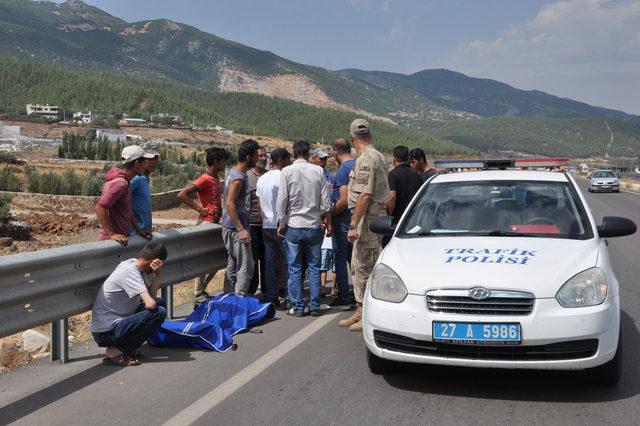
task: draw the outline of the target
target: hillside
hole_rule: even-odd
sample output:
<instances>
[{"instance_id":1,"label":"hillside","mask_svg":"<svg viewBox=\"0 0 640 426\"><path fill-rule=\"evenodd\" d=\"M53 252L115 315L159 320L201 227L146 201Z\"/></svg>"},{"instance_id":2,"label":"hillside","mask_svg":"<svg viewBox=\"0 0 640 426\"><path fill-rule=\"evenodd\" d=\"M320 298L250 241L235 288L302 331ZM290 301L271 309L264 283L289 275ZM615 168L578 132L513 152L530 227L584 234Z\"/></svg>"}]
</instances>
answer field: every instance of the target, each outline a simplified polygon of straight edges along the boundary
<instances>
[{"instance_id":1,"label":"hillside","mask_svg":"<svg viewBox=\"0 0 640 426\"><path fill-rule=\"evenodd\" d=\"M554 150L567 149L563 154L600 152L604 118L621 130L611 149L621 153L635 152L640 117L555 96L539 91L524 91L494 80L473 78L448 70L424 70L411 75L352 69L337 71L297 63L270 52L256 49L203 32L191 26L165 19L129 23L79 0L69 0L60 4L48 1L0 0L0 57L36 61L45 66L91 73L84 83L93 82L86 93L61 90L53 96L54 91L66 86L55 83L56 90L42 84L0 88L0 92L12 96L0 98L0 110L19 111L28 102L46 102L104 112L135 112L139 102L147 97L152 99L145 112L171 112L240 130L253 129L254 124L270 135L292 137L303 129L319 140L338 133L328 123L335 118L342 124L348 117L359 115L417 130L385 130L386 134L412 135L407 139L436 144L434 137L455 140L473 149L497 147L542 154ZM116 88L113 92L101 86L108 75ZM455 149L450 145L438 145L438 153ZM226 102L247 108L220 109ZM161 92L165 86L177 97L173 98ZM306 110L299 103L324 108ZM127 85L130 95L125 96L121 85ZM267 97L250 96L246 94L261 94ZM319 116L321 124L311 121Z\"/></svg>"},{"instance_id":2,"label":"hillside","mask_svg":"<svg viewBox=\"0 0 640 426\"><path fill-rule=\"evenodd\" d=\"M536 154L555 156L584 157L598 156L603 157L607 155L614 157L637 157L640 150L640 125L621 120L601 118L570 118L564 119L544 117L492 117L476 120L446 124L429 130L433 136L454 142L479 151L506 151L511 150ZM613 141L609 149L607 148L613 132Z\"/></svg>"},{"instance_id":3,"label":"hillside","mask_svg":"<svg viewBox=\"0 0 640 426\"><path fill-rule=\"evenodd\" d=\"M3 105L0 100L0 110L15 114L23 111L24 105L29 102L54 103L68 110L77 110L89 108L106 116L110 112L128 112L138 116L146 116L155 112L164 112L181 115L200 123L216 124L243 133L294 139L304 138L313 142L330 141L338 137L347 137L349 123L358 116L354 113L331 109L315 107L264 95L241 93L218 93L170 82L161 82L96 73L78 72L48 67L20 60L0 58L0 99L12 99L12 105ZM448 142L434 139L421 132L402 126L391 125L384 122L371 120L372 126L377 143L384 149L389 150L395 145L404 144L413 147L423 147L428 153L440 154L471 153L467 149ZM141 99L145 99L145 110L140 110Z\"/></svg>"},{"instance_id":4,"label":"hillside","mask_svg":"<svg viewBox=\"0 0 640 426\"><path fill-rule=\"evenodd\" d=\"M425 70L409 75L394 73L373 71L369 72L356 69L346 69L338 72L386 90L399 86L408 86L442 106L455 110L461 110L473 113L482 117L503 116L545 116L558 118L571 117L605 117L640 122L640 117L609 109L596 107L569 99L557 97L537 90L524 91L494 80L469 77L460 73L444 69Z\"/></svg>"}]
</instances>

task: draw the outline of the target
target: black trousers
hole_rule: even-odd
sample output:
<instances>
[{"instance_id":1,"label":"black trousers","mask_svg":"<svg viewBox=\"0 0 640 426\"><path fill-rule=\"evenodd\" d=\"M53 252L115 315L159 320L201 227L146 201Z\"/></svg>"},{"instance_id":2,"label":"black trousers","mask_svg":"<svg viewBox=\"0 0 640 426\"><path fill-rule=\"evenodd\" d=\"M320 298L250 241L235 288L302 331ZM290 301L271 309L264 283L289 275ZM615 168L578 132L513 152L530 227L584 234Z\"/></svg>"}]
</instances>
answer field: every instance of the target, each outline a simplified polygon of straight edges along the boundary
<instances>
[{"instance_id":1,"label":"black trousers","mask_svg":"<svg viewBox=\"0 0 640 426\"><path fill-rule=\"evenodd\" d=\"M248 294L255 294L259 286L262 293L266 294L267 292L265 280L265 249L263 237L262 226L258 225L250 225L250 231L252 251L255 266L254 271L255 271L249 287Z\"/></svg>"}]
</instances>

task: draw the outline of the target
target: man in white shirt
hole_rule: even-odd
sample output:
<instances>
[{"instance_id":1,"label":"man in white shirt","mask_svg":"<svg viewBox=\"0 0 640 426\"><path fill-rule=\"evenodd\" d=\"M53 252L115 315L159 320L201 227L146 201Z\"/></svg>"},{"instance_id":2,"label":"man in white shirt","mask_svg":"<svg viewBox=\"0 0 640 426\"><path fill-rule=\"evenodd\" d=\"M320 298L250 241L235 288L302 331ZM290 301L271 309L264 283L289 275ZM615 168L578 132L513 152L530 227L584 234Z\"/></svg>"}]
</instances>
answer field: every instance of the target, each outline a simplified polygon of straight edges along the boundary
<instances>
[{"instance_id":1,"label":"man in white shirt","mask_svg":"<svg viewBox=\"0 0 640 426\"><path fill-rule=\"evenodd\" d=\"M323 169L308 162L310 155L310 144L302 140L295 143L293 148L295 160L293 164L282 171L277 202L278 236L285 239L289 274L288 287L288 295L293 306L288 314L299 317L305 316L305 304L303 296L303 262L307 262L310 296L308 309L312 316L320 316L320 295L321 291L320 274L321 248L326 226L328 235L331 235L331 221L327 214L331 207L331 203Z\"/></svg>"},{"instance_id":2,"label":"man in white shirt","mask_svg":"<svg viewBox=\"0 0 640 426\"><path fill-rule=\"evenodd\" d=\"M290 154L285 148L277 148L271 152L271 170L260 176L257 182L256 191L262 217L262 232L265 251L264 257L265 263L265 283L266 289L265 300L273 304L276 308L280 306L279 297L279 277L286 276L286 266L283 240L279 239L276 232L277 224L276 204L278 195L282 169L290 164Z\"/></svg>"},{"instance_id":3,"label":"man in white shirt","mask_svg":"<svg viewBox=\"0 0 640 426\"><path fill-rule=\"evenodd\" d=\"M122 261L102 285L94 302L90 329L98 346L107 348L105 353L104 364L116 366L131 366L140 364L140 354L135 351L152 334L160 327L166 316L164 302L156 297L160 284L160 270L167 257L167 249L160 242L150 242L143 249L137 259L131 259Z\"/></svg>"}]
</instances>

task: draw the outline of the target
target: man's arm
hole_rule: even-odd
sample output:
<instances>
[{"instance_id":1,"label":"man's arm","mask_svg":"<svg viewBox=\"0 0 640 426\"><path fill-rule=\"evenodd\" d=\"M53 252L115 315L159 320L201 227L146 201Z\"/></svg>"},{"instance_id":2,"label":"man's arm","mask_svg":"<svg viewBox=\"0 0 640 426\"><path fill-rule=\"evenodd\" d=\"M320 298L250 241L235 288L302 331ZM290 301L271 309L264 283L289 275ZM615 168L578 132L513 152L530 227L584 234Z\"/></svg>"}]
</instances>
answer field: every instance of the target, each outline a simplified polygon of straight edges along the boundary
<instances>
[{"instance_id":1,"label":"man's arm","mask_svg":"<svg viewBox=\"0 0 640 426\"><path fill-rule=\"evenodd\" d=\"M230 184L227 198L225 204L225 208L229 217L234 224L237 232L239 233L239 240L244 244L249 244L251 240L250 235L247 229L245 229L241 222L237 213L236 202L238 198L244 182L241 180L235 180Z\"/></svg>"},{"instance_id":2,"label":"man's arm","mask_svg":"<svg viewBox=\"0 0 640 426\"><path fill-rule=\"evenodd\" d=\"M284 173L282 173L280 179L278 194L276 203L277 225L277 236L280 238L284 238L286 227L288 204L288 198L289 198L287 181Z\"/></svg>"},{"instance_id":3,"label":"man's arm","mask_svg":"<svg viewBox=\"0 0 640 426\"><path fill-rule=\"evenodd\" d=\"M386 210L388 215L392 215L394 211L396 203L397 193L395 190L389 192L389 197Z\"/></svg>"},{"instance_id":4,"label":"man's arm","mask_svg":"<svg viewBox=\"0 0 640 426\"><path fill-rule=\"evenodd\" d=\"M356 203L352 217L351 222L351 227L356 227L360 223L368 209L370 203L373 197L372 194L366 193L362 193L357 197ZM357 240L359 236L357 229L350 229L348 235L350 241L353 242Z\"/></svg>"},{"instance_id":5,"label":"man's arm","mask_svg":"<svg viewBox=\"0 0 640 426\"><path fill-rule=\"evenodd\" d=\"M151 286L150 284L148 292L144 292L140 294L140 296L145 306L145 309L152 310L157 307L156 299L158 291L160 287L160 270L163 266L163 262L159 259L154 259L150 266L153 271L152 276L153 276Z\"/></svg>"},{"instance_id":6,"label":"man's arm","mask_svg":"<svg viewBox=\"0 0 640 426\"><path fill-rule=\"evenodd\" d=\"M146 239L150 239L152 237L152 233L146 230L143 230L139 225L137 219L133 210L131 212L130 218L130 222L132 226L136 233Z\"/></svg>"},{"instance_id":7,"label":"man's arm","mask_svg":"<svg viewBox=\"0 0 640 426\"><path fill-rule=\"evenodd\" d=\"M196 193L200 190L192 182L183 188L178 194L177 196L180 201L187 206L196 211L202 216L206 216L210 214L209 209L198 204L191 198L191 194Z\"/></svg>"},{"instance_id":8,"label":"man's arm","mask_svg":"<svg viewBox=\"0 0 640 426\"><path fill-rule=\"evenodd\" d=\"M106 235L111 239L120 243L125 246L127 245L128 241L128 236L120 234L114 232L110 222L109 217L108 210L105 208L97 205L95 208L96 215L100 226L103 230Z\"/></svg>"}]
</instances>

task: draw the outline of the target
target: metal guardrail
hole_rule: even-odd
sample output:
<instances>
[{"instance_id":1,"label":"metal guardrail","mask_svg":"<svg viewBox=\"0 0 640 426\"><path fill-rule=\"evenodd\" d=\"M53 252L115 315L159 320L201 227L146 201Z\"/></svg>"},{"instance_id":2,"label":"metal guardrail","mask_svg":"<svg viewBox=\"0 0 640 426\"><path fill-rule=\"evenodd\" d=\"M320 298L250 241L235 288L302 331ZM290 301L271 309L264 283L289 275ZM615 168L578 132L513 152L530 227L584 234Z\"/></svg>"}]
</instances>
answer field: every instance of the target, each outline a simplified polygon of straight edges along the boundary
<instances>
[{"instance_id":1,"label":"metal guardrail","mask_svg":"<svg viewBox=\"0 0 640 426\"><path fill-rule=\"evenodd\" d=\"M68 334L67 319L71 316L90 310L100 286L122 260L136 258L147 241L140 237L132 237L126 248L114 241L104 241L80 244L33 252L0 257L0 338L37 326L51 322L51 359L66 362L68 358ZM198 226L168 230L154 233L153 240L161 242L167 247L168 257L162 269L161 282L163 294L167 301L168 314L172 316L172 285L226 266L227 254L222 239L220 225L203 224Z\"/></svg>"}]
</instances>

